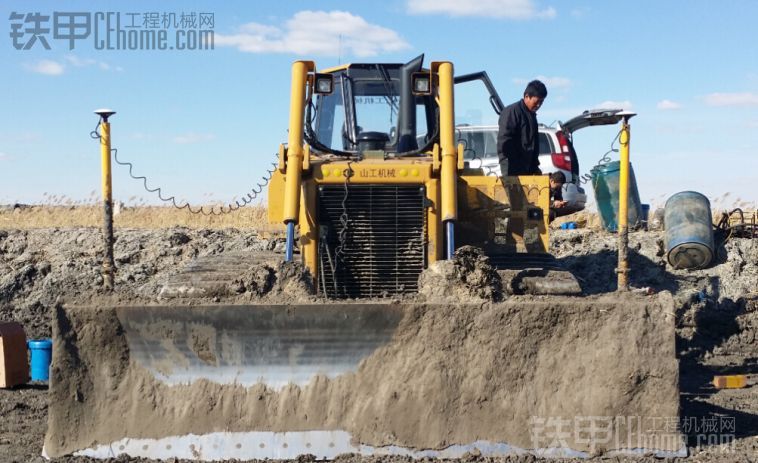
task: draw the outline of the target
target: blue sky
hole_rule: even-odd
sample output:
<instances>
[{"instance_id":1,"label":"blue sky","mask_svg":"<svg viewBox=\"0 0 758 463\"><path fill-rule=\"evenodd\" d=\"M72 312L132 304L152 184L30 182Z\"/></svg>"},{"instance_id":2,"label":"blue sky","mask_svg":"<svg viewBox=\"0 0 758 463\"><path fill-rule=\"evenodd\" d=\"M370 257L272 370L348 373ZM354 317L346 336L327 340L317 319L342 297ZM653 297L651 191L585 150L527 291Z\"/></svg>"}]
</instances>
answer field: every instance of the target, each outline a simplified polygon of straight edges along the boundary
<instances>
[{"instance_id":1,"label":"blue sky","mask_svg":"<svg viewBox=\"0 0 758 463\"><path fill-rule=\"evenodd\" d=\"M660 205L669 195L682 190L699 190L723 207L738 203L755 207L758 145L758 52L754 22L758 14L758 1L651 1L625 2L516 0L390 0L383 2L142 2L103 2L2 2L1 83L4 93L0 114L0 202L36 203L64 197L78 202L99 196L99 145L88 137L97 122L93 109L108 106L119 112L112 120L113 146L156 186L191 202L226 201L247 192L264 172L279 144L286 139L290 65L296 59L314 59L320 69L343 62L404 62L424 52L427 60L451 60L459 74L486 69L506 104L520 98L525 82L538 76L547 83L550 95L537 116L542 123L568 119L587 109L602 106L623 106L640 114L632 120L632 157L642 201ZM11 12L50 15L54 12L120 12L123 21L144 13L214 13L215 48L211 50L97 50L92 36L77 41L71 51L68 42L46 35L50 51L37 43L28 50L16 50L11 39ZM575 142L582 170L587 172L609 147L618 127L591 127L575 134ZM117 200L156 202L121 166L114 166L114 196Z\"/></svg>"}]
</instances>

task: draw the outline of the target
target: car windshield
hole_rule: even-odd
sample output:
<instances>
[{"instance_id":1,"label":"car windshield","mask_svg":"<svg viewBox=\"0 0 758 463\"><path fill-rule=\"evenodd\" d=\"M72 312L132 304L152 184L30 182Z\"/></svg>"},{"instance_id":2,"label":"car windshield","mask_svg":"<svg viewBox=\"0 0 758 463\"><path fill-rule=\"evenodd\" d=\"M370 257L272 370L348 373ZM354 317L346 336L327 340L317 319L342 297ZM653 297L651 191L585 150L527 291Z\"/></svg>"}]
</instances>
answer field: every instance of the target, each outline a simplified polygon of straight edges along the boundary
<instances>
[{"instance_id":1,"label":"car windshield","mask_svg":"<svg viewBox=\"0 0 758 463\"><path fill-rule=\"evenodd\" d=\"M497 157L497 127L478 128L472 127L467 129L466 126L457 128L456 138L458 142L464 144L464 159L468 160L495 157ZM539 150L539 154L542 155L550 154L554 151L547 133L541 132L538 134Z\"/></svg>"},{"instance_id":2,"label":"car windshield","mask_svg":"<svg viewBox=\"0 0 758 463\"><path fill-rule=\"evenodd\" d=\"M496 130L467 130L457 129L457 141L464 144L464 159L468 160L473 159L497 156L497 134Z\"/></svg>"}]
</instances>

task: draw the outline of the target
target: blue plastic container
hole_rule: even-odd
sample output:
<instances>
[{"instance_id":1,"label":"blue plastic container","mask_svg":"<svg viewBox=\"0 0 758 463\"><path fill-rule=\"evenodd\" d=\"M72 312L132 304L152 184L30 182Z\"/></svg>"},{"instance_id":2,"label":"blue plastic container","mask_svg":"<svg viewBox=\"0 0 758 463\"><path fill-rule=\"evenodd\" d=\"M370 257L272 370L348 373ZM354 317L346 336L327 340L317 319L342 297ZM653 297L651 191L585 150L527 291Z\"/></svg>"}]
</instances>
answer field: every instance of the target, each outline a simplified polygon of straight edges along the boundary
<instances>
[{"instance_id":1,"label":"blue plastic container","mask_svg":"<svg viewBox=\"0 0 758 463\"><path fill-rule=\"evenodd\" d=\"M714 242L711 210L709 200L702 194L692 191L684 191L671 196L667 201L664 208L665 238L668 263L675 268L682 269L693 269L704 268L710 264L714 255Z\"/></svg>"},{"instance_id":2,"label":"blue plastic container","mask_svg":"<svg viewBox=\"0 0 758 463\"><path fill-rule=\"evenodd\" d=\"M48 381L49 377L49 368L51 363L52 353L52 341L49 339L45 339L41 340L28 340L27 345L31 354L31 381Z\"/></svg>"},{"instance_id":3,"label":"blue plastic container","mask_svg":"<svg viewBox=\"0 0 758 463\"><path fill-rule=\"evenodd\" d=\"M565 222L564 224L563 222L560 226L561 229L577 229L577 223L575 222Z\"/></svg>"},{"instance_id":4,"label":"blue plastic container","mask_svg":"<svg viewBox=\"0 0 758 463\"><path fill-rule=\"evenodd\" d=\"M591 170L592 182L596 201L602 224L607 231L616 232L618 228L618 218L620 182L620 161L616 161L597 166ZM641 224L642 209L633 168L630 163L629 195L628 208L628 225L630 229L636 228Z\"/></svg>"}]
</instances>

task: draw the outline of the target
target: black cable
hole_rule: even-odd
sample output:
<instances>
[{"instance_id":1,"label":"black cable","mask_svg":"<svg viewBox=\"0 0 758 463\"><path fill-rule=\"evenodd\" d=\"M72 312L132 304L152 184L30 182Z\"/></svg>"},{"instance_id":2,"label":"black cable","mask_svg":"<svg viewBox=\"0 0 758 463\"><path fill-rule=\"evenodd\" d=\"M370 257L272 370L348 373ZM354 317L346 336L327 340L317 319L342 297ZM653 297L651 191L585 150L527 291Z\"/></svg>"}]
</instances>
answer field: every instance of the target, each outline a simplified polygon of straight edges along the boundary
<instances>
[{"instance_id":1,"label":"black cable","mask_svg":"<svg viewBox=\"0 0 758 463\"><path fill-rule=\"evenodd\" d=\"M348 237L348 230L350 219L349 219L347 202L349 197L349 181L353 174L351 167L352 160L348 160L347 167L344 172L345 180L343 185L344 189L344 195L341 203L342 213L339 220L341 227L338 236L339 243L335 250L335 270L334 268L335 292L337 288L336 281L339 262L343 262L343 267L347 267L344 264L344 249L347 243Z\"/></svg>"},{"instance_id":2,"label":"black cable","mask_svg":"<svg viewBox=\"0 0 758 463\"><path fill-rule=\"evenodd\" d=\"M594 167L589 171L590 173L581 175L578 180L578 184L585 184L592 180L592 176L591 172L596 168L604 166L611 162L610 154L619 152L619 148L614 148L615 143L619 140L620 136L623 131L623 127L616 135L612 141L610 149L606 152L603 155Z\"/></svg>"},{"instance_id":3,"label":"black cable","mask_svg":"<svg viewBox=\"0 0 758 463\"><path fill-rule=\"evenodd\" d=\"M724 245L731 237L745 237L754 238L758 232L758 224L746 222L745 219L743 210L740 208L736 208L729 212L723 212L719 223L714 226L716 233L716 240L720 245ZM735 225L731 225L731 218L735 213L739 213L739 222Z\"/></svg>"},{"instance_id":4,"label":"black cable","mask_svg":"<svg viewBox=\"0 0 758 463\"><path fill-rule=\"evenodd\" d=\"M463 155L466 160L466 153L473 153L472 157L464 162L469 162L469 164L473 161L480 161L483 165L483 158L481 158L475 149L468 147L468 141L462 135L462 131L458 127L454 128L458 135L457 142L464 145ZM486 169L485 175L489 176L496 175L496 174L492 172L492 168L488 166ZM485 169L485 167L480 165L481 169Z\"/></svg>"}]
</instances>

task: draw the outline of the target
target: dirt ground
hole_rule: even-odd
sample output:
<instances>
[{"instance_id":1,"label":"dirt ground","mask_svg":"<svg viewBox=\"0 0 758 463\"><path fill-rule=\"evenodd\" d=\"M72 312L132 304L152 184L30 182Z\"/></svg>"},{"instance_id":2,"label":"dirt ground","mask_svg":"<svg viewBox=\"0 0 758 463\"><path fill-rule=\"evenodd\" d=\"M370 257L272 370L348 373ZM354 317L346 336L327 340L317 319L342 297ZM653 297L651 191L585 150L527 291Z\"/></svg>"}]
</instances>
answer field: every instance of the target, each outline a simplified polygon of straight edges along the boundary
<instances>
[{"instance_id":1,"label":"dirt ground","mask_svg":"<svg viewBox=\"0 0 758 463\"><path fill-rule=\"evenodd\" d=\"M662 232L639 232L630 234L631 285L641 294L670 291L676 304L677 350L679 355L681 431L687 436L691 456L684 461L758 462L758 397L755 384L745 389L717 391L708 385L713 375L737 373L758 374L758 310L755 293L758 285L758 245L755 240L731 239L719 248L717 263L708 269L696 271L673 270L663 262ZM29 338L49 337L51 332L51 311L58 299L84 301L102 297L100 232L91 228L67 229L0 230L0 321L16 320L22 323ZM251 230L203 230L172 228L155 230L135 229L117 229L115 253L119 294L127 300L154 300L167 276L194 258L227 253L281 251L281 239L263 237ZM0 390L0 461L42 461L40 454L46 428L48 396L45 385L29 385L10 390ZM598 296L615 290L616 237L599 230L555 230L551 237L552 250L561 262L577 276L585 294ZM268 280L272 274L279 274L282 269L271 269L270 273L258 273L230 288L241 298L250 297L252 293L275 289L277 282ZM401 457L369 458L345 455L339 461L408 461ZM638 458L615 458L601 461L661 461L650 456ZM497 459L504 462L531 462L532 456ZM65 457L55 461L76 462L91 461L81 457ZM466 461L485 460L472 454ZM149 461L123 458L113 461ZM719 423L713 428L714 417Z\"/></svg>"}]
</instances>

